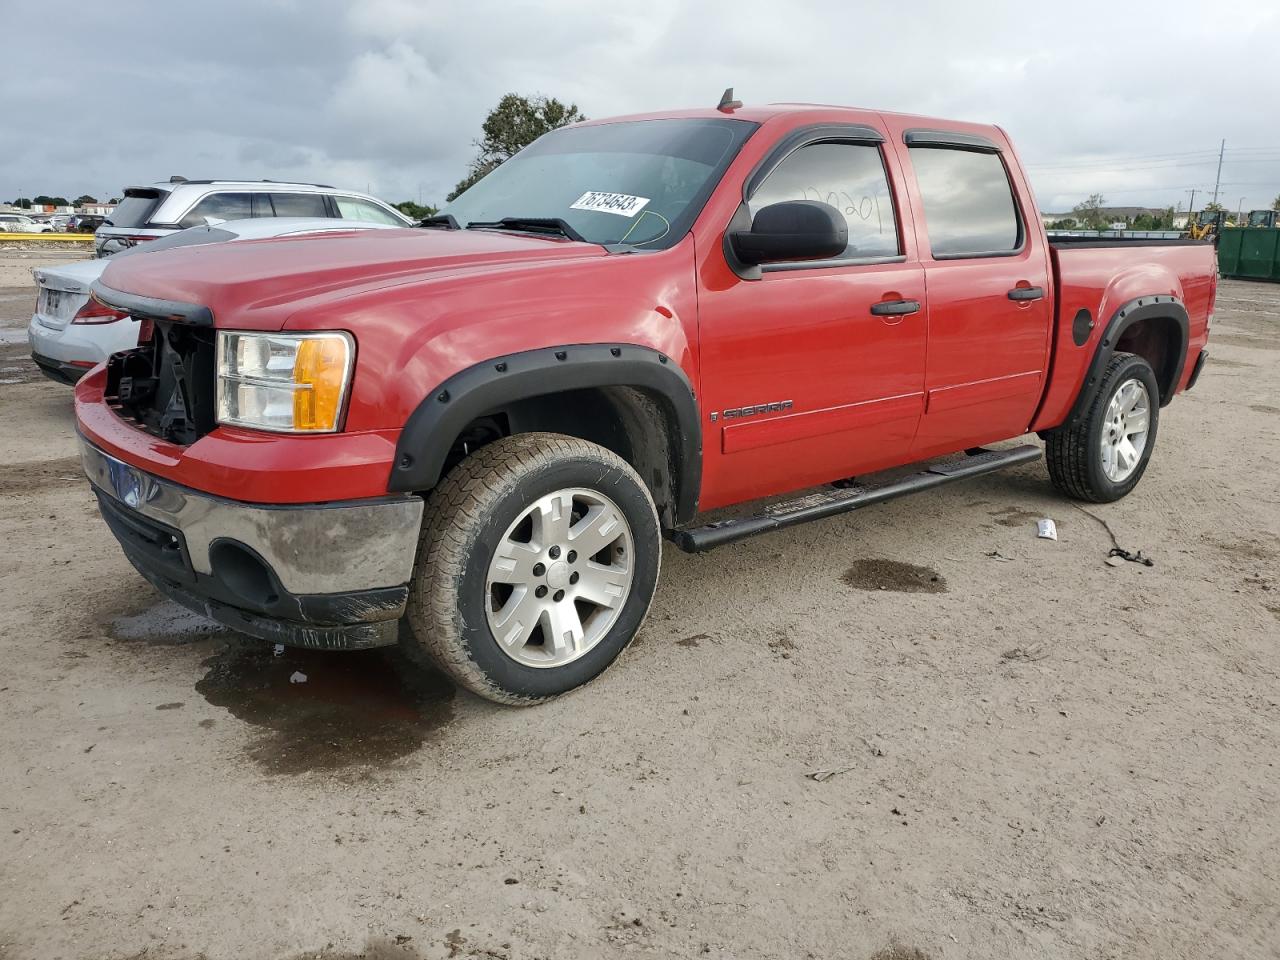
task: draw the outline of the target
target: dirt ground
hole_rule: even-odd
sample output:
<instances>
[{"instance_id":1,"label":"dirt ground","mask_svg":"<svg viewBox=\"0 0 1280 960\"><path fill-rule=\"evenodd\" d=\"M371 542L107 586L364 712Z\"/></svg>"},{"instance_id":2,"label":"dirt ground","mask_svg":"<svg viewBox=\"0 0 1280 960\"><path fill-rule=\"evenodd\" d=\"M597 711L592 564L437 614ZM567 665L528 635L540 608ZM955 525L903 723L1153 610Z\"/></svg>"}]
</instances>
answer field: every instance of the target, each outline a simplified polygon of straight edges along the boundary
<instances>
[{"instance_id":1,"label":"dirt ground","mask_svg":"<svg viewBox=\"0 0 1280 960\"><path fill-rule=\"evenodd\" d=\"M1077 509L1053 493L1041 463L692 557L668 547L654 612L630 653L594 685L536 710L501 709L406 668L393 653L273 653L163 602L130 568L99 517L75 458L69 392L30 371L22 331L34 297L22 263L0 254L0 581L0 958L32 958L586 958L643 956L734 958L1255 958L1280 956L1280 586L1280 286L1224 282L1202 383L1163 413L1153 465L1135 493L1118 504ZM1156 563L1106 565L1112 538ZM1058 542L1036 539L1037 518L1057 520Z\"/></svg>"}]
</instances>

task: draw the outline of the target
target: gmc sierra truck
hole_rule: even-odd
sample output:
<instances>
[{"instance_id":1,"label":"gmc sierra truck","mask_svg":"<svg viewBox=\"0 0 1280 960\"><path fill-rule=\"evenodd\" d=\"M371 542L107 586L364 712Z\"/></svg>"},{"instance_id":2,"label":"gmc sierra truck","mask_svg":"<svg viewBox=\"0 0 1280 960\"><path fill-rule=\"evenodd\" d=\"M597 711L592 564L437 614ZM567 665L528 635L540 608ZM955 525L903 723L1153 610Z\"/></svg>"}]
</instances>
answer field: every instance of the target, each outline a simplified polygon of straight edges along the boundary
<instances>
[{"instance_id":1,"label":"gmc sierra truck","mask_svg":"<svg viewBox=\"0 0 1280 960\"><path fill-rule=\"evenodd\" d=\"M167 596L245 634L280 643L339 649L404 643L479 695L510 704L535 704L598 676L637 634L658 582L662 538L692 552L1034 460L1041 444L985 445L1038 433L1052 483L1070 498L1106 503L1131 492L1150 464L1162 408L1200 375L1216 288L1215 249L1198 241L1049 241L1011 141L999 127L808 104L746 108L727 98L720 107L586 122L547 133L416 228L183 248L111 263L93 291L102 304L141 320L140 344L91 371L75 389L84 466L106 521L138 571ZM770 504L708 519L707 511L766 498Z\"/></svg>"}]
</instances>

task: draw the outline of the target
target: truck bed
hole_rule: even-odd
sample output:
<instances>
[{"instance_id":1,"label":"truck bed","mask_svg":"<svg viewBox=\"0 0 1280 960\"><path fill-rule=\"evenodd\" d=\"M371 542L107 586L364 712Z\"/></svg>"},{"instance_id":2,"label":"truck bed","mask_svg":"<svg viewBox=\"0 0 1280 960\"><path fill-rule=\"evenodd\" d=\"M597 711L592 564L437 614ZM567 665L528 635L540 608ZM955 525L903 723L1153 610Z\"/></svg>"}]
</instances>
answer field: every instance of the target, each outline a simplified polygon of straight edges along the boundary
<instances>
[{"instance_id":1,"label":"truck bed","mask_svg":"<svg viewBox=\"0 0 1280 960\"><path fill-rule=\"evenodd\" d=\"M1176 238L1126 237L1107 238L1075 236L1057 236L1050 234L1046 237L1051 248L1061 247L1072 248L1156 246L1186 246L1190 245L1213 246L1212 241L1207 239L1199 240L1182 237Z\"/></svg>"},{"instance_id":2,"label":"truck bed","mask_svg":"<svg viewBox=\"0 0 1280 960\"><path fill-rule=\"evenodd\" d=\"M1208 321L1216 285L1216 251L1210 241L1182 239L1142 239L1048 238L1055 290L1055 322L1049 386L1032 428L1041 431L1060 425L1067 417L1083 383L1089 363L1106 334L1108 324L1120 310L1144 297L1172 297L1181 303L1188 315L1187 357L1175 389L1161 399L1162 405L1185 386L1207 339Z\"/></svg>"}]
</instances>

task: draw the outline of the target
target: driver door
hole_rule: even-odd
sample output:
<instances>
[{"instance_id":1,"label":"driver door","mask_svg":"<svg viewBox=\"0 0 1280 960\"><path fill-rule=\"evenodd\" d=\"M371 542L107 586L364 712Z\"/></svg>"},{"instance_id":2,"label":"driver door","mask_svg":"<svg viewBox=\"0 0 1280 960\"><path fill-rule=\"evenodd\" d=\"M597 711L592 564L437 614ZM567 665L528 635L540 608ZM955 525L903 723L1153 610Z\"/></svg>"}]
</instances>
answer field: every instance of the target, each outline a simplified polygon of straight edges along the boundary
<instances>
[{"instance_id":1,"label":"driver door","mask_svg":"<svg viewBox=\"0 0 1280 960\"><path fill-rule=\"evenodd\" d=\"M915 254L909 206L901 200L896 156L884 149L882 134L866 126L816 128L808 138L787 137L748 185L745 200L752 216L768 204L789 200L819 200L844 214L850 242L843 254L831 260L765 264L757 280L737 275L717 248L699 264L699 303L703 425L705 431L702 505L704 509L832 481L906 462L923 408L927 311L924 271Z\"/></svg>"}]
</instances>

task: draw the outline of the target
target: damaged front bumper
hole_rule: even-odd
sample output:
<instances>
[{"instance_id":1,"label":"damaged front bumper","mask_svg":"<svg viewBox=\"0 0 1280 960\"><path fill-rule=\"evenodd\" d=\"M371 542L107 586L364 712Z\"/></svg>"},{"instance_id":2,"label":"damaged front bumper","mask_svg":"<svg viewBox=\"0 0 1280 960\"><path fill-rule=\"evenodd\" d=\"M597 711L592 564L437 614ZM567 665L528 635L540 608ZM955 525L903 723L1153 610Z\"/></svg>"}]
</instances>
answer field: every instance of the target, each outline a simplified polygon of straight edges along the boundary
<instances>
[{"instance_id":1,"label":"damaged front bumper","mask_svg":"<svg viewBox=\"0 0 1280 960\"><path fill-rule=\"evenodd\" d=\"M112 457L81 437L81 458L103 516L131 562L148 581L176 601L235 630L273 642L314 648L351 649L395 644L398 621L405 609L423 509L423 499L413 496L305 505L256 505L211 496L164 480Z\"/></svg>"}]
</instances>

